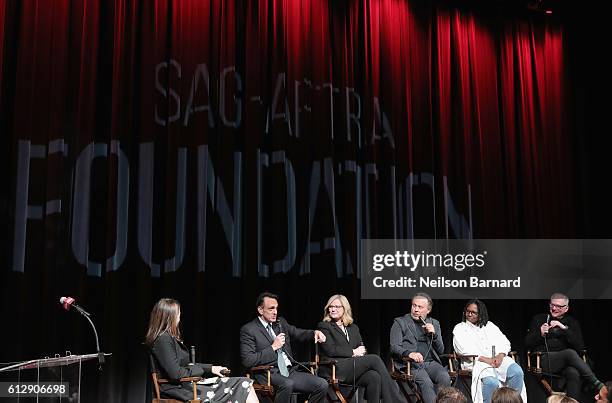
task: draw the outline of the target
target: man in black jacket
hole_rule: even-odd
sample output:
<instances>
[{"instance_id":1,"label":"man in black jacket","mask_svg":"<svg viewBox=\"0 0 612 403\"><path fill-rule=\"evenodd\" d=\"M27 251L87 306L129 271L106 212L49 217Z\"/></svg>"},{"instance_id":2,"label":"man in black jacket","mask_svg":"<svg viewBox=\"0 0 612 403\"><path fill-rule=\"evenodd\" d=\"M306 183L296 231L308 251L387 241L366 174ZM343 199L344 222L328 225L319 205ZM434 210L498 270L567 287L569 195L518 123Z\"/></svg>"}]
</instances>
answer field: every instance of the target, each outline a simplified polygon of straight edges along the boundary
<instances>
[{"instance_id":1,"label":"man in black jacket","mask_svg":"<svg viewBox=\"0 0 612 403\"><path fill-rule=\"evenodd\" d=\"M566 387L568 396L575 398L579 397L581 386L581 378L587 381L598 391L604 386L597 378L586 362L579 356L578 351L584 349L584 343L579 322L567 313L569 309L569 299L565 294L555 293L550 297L549 314L539 314L533 317L527 334L525 338L525 346L529 349L543 352L542 361L542 369L557 374L562 374L566 379Z\"/></svg>"},{"instance_id":2,"label":"man in black jacket","mask_svg":"<svg viewBox=\"0 0 612 403\"><path fill-rule=\"evenodd\" d=\"M401 371L404 366L403 357L409 357L411 361L411 370L416 382L419 386L423 399L425 403L434 403L436 396L436 389L452 385L447 371L441 364L440 356L444 351L444 346L442 338L440 325L438 321L428 316L433 306L433 301L428 294L419 292L413 296L410 313L395 319L390 332L390 350L395 368Z\"/></svg>"},{"instance_id":3,"label":"man in black jacket","mask_svg":"<svg viewBox=\"0 0 612 403\"><path fill-rule=\"evenodd\" d=\"M308 401L315 403L321 402L325 399L328 386L328 381L306 372L300 371L293 357L291 342L292 338L304 342L312 340L316 342L325 342L325 336L318 330L304 330L291 325L283 318L277 318L278 306L278 296L265 292L257 298L257 309L259 316L242 327L240 333L240 345L242 365L247 368L263 365L273 365L271 381L275 388L275 403L289 403L293 391L310 394ZM261 374L255 374L256 380L260 383L266 383L265 375Z\"/></svg>"}]
</instances>

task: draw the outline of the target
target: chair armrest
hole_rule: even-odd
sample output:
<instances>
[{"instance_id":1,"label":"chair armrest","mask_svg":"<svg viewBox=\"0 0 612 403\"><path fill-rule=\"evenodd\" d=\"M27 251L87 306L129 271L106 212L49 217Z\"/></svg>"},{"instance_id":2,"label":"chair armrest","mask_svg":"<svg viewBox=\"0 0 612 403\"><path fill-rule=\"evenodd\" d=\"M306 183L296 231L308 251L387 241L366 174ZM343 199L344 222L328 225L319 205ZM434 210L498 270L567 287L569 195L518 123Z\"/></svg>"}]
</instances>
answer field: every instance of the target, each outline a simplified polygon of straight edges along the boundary
<instances>
[{"instance_id":1,"label":"chair armrest","mask_svg":"<svg viewBox=\"0 0 612 403\"><path fill-rule=\"evenodd\" d=\"M197 382L203 379L202 377L184 377L186 378L182 378L178 381L183 382Z\"/></svg>"},{"instance_id":2,"label":"chair armrest","mask_svg":"<svg viewBox=\"0 0 612 403\"><path fill-rule=\"evenodd\" d=\"M308 367L313 367L317 365L317 362L315 361L301 361L297 362L298 365L302 365Z\"/></svg>"},{"instance_id":3,"label":"chair armrest","mask_svg":"<svg viewBox=\"0 0 612 403\"><path fill-rule=\"evenodd\" d=\"M330 367L337 364L338 361L334 359L327 359L329 360L319 361L318 363L319 365L328 366Z\"/></svg>"},{"instance_id":4,"label":"chair armrest","mask_svg":"<svg viewBox=\"0 0 612 403\"><path fill-rule=\"evenodd\" d=\"M201 377L185 377L178 380L180 383L185 382L191 382L192 386L193 400L197 400L197 382L203 378ZM158 384L164 384L172 382L162 378L157 378L157 374L153 373L153 378L155 385L154 384L155 389L155 393L158 399L160 397Z\"/></svg>"},{"instance_id":5,"label":"chair armrest","mask_svg":"<svg viewBox=\"0 0 612 403\"><path fill-rule=\"evenodd\" d=\"M338 360L330 358L322 361L317 361L312 364L316 364L310 368L317 368L321 366L329 367L331 371L331 376L330 380L333 382L337 382L336 375L336 367ZM314 371L313 374L315 374Z\"/></svg>"},{"instance_id":6,"label":"chair armrest","mask_svg":"<svg viewBox=\"0 0 612 403\"><path fill-rule=\"evenodd\" d=\"M184 377L186 378L181 378L177 381L182 382L197 382L203 379L202 377ZM158 377L157 382L160 384L166 383L170 383L171 381L167 379L159 378Z\"/></svg>"},{"instance_id":7,"label":"chair armrest","mask_svg":"<svg viewBox=\"0 0 612 403\"><path fill-rule=\"evenodd\" d=\"M414 362L414 360L408 356L402 356L401 358L404 363L406 364L405 369L405 373L402 374L406 376L408 377L411 377L411 367L410 363L413 362Z\"/></svg>"},{"instance_id":8,"label":"chair armrest","mask_svg":"<svg viewBox=\"0 0 612 403\"><path fill-rule=\"evenodd\" d=\"M463 355L456 352L451 352L453 353L439 355L448 359L449 369L449 374L452 376L456 376L461 370L462 372L461 365L461 360L466 360L470 361L473 365L478 355L473 355L467 354ZM455 369L455 363L457 367Z\"/></svg>"},{"instance_id":9,"label":"chair armrest","mask_svg":"<svg viewBox=\"0 0 612 403\"><path fill-rule=\"evenodd\" d=\"M247 377L251 377L249 376L251 373L260 372L266 372L267 374L267 386L270 387L271 385L271 374L270 370L274 367L270 365L261 365L259 366L252 367L248 370Z\"/></svg>"},{"instance_id":10,"label":"chair armrest","mask_svg":"<svg viewBox=\"0 0 612 403\"><path fill-rule=\"evenodd\" d=\"M455 353L456 358L459 359L475 359L480 355L467 354L463 355L461 354Z\"/></svg>"},{"instance_id":11,"label":"chair armrest","mask_svg":"<svg viewBox=\"0 0 612 403\"><path fill-rule=\"evenodd\" d=\"M542 372L541 365L541 357L544 353L540 351L529 351L528 349L527 354L527 365L528 371L537 373L541 373ZM532 360L535 355L536 364L535 367L533 365L531 361Z\"/></svg>"},{"instance_id":12,"label":"chair armrest","mask_svg":"<svg viewBox=\"0 0 612 403\"><path fill-rule=\"evenodd\" d=\"M446 358L448 361L449 369L449 373L452 377L456 375L456 371L454 363L457 359L457 355L454 351L453 353L443 354L440 355L441 358Z\"/></svg>"},{"instance_id":13,"label":"chair armrest","mask_svg":"<svg viewBox=\"0 0 612 403\"><path fill-rule=\"evenodd\" d=\"M249 370L249 372L259 372L268 371L274 367L271 365L263 365L259 366L251 367Z\"/></svg>"}]
</instances>

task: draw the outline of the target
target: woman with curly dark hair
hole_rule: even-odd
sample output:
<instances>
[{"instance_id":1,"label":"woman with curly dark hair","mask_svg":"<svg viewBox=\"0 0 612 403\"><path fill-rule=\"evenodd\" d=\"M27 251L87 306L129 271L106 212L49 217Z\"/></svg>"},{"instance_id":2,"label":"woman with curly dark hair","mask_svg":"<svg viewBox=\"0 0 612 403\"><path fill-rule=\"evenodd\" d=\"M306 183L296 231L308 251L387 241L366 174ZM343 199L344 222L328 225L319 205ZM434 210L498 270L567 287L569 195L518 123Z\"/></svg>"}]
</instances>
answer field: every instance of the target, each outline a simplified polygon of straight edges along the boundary
<instances>
[{"instance_id":1,"label":"woman with curly dark hair","mask_svg":"<svg viewBox=\"0 0 612 403\"><path fill-rule=\"evenodd\" d=\"M471 388L472 400L476 403L484 402L489 403L495 390L503 386L508 386L515 390L522 396L523 400L527 399L524 381L524 375L521 368L508 354L511 348L510 342L497 326L489 320L488 312L484 303L477 299L472 299L466 303L463 313L463 321L455 326L453 333L453 343L455 351L461 355L476 355L475 361L462 362L462 369L472 369L472 384Z\"/></svg>"}]
</instances>

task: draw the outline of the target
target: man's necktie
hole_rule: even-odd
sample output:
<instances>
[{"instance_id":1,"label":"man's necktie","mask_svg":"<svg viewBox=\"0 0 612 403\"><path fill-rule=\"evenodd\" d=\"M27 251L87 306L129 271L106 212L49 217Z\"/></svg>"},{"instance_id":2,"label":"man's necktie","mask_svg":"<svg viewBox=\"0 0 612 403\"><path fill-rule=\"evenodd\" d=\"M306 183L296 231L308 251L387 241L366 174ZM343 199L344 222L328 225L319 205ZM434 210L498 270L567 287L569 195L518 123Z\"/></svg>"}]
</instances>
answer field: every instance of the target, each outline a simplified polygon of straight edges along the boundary
<instances>
[{"instance_id":1,"label":"man's necktie","mask_svg":"<svg viewBox=\"0 0 612 403\"><path fill-rule=\"evenodd\" d=\"M278 367L280 372L282 376L288 377L289 373L282 352L282 348L281 348L277 350L276 349ZM268 332L270 335L273 340L275 338L274 334L272 330L271 324L270 323L267 327Z\"/></svg>"}]
</instances>

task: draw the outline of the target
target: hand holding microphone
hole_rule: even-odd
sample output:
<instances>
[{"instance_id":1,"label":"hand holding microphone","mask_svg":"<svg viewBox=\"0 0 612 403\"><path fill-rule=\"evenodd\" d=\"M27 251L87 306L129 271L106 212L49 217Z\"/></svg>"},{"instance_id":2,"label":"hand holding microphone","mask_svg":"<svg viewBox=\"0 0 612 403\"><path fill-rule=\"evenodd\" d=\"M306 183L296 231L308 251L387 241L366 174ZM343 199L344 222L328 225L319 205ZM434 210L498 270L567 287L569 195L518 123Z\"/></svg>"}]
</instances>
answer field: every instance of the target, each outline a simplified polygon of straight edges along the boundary
<instances>
[{"instance_id":1,"label":"hand holding microphone","mask_svg":"<svg viewBox=\"0 0 612 403\"><path fill-rule=\"evenodd\" d=\"M422 322L423 326L422 326L426 333L433 336L435 333L435 329L432 323L428 323L421 317L419 317L420 321Z\"/></svg>"},{"instance_id":2,"label":"hand holding microphone","mask_svg":"<svg viewBox=\"0 0 612 403\"><path fill-rule=\"evenodd\" d=\"M547 315L546 322L542 324L540 329L541 331L541 335L542 337L546 337L549 331L550 327L549 323L550 319L550 315Z\"/></svg>"},{"instance_id":3,"label":"hand holding microphone","mask_svg":"<svg viewBox=\"0 0 612 403\"><path fill-rule=\"evenodd\" d=\"M285 343L285 334L283 333L279 333L275 338L272 345L273 350L275 351L283 347Z\"/></svg>"}]
</instances>

